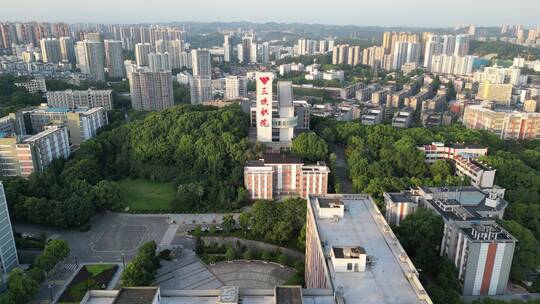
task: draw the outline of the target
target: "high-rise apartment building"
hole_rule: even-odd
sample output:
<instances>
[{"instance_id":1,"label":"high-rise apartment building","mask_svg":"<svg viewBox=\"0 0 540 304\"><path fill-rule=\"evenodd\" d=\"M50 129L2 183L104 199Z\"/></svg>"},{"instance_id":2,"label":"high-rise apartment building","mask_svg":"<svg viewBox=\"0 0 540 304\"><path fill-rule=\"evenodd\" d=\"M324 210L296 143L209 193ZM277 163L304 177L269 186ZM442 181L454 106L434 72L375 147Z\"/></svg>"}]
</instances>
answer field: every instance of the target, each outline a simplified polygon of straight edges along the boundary
<instances>
[{"instance_id":1,"label":"high-rise apartment building","mask_svg":"<svg viewBox=\"0 0 540 304\"><path fill-rule=\"evenodd\" d=\"M93 77L97 81L101 81L105 80L105 55L104 46L102 42L96 41L85 40L77 42L76 47L75 53L77 60L77 64L82 73L87 74Z\"/></svg>"},{"instance_id":2,"label":"high-rise apartment building","mask_svg":"<svg viewBox=\"0 0 540 304\"><path fill-rule=\"evenodd\" d=\"M159 111L165 109L174 105L174 98L171 71L165 71L153 72L146 68L133 71L129 76L131 98L132 100L132 109L140 111Z\"/></svg>"},{"instance_id":3,"label":"high-rise apartment building","mask_svg":"<svg viewBox=\"0 0 540 304\"><path fill-rule=\"evenodd\" d=\"M72 37L62 37L60 38L59 38L62 62L67 62L72 64L76 63L75 50L75 43Z\"/></svg>"},{"instance_id":4,"label":"high-rise apartment building","mask_svg":"<svg viewBox=\"0 0 540 304\"><path fill-rule=\"evenodd\" d=\"M211 58L209 50L205 49L197 49L191 51L192 62L193 76L197 76L211 78L212 75Z\"/></svg>"},{"instance_id":5,"label":"high-rise apartment building","mask_svg":"<svg viewBox=\"0 0 540 304\"><path fill-rule=\"evenodd\" d=\"M465 56L469 54L470 35L457 35L455 40L455 44L454 55L457 56Z\"/></svg>"},{"instance_id":6,"label":"high-rise apartment building","mask_svg":"<svg viewBox=\"0 0 540 304\"><path fill-rule=\"evenodd\" d=\"M223 45L224 55L224 61L226 62L230 62L231 60L232 47L231 47L230 43L229 39L230 41L229 35L224 35L224 41Z\"/></svg>"},{"instance_id":7,"label":"high-rise apartment building","mask_svg":"<svg viewBox=\"0 0 540 304\"><path fill-rule=\"evenodd\" d=\"M137 43L135 46L135 54L136 62L138 67L148 66L149 64L148 59L149 61L148 56L152 51L152 45L149 43Z\"/></svg>"},{"instance_id":8,"label":"high-rise apartment building","mask_svg":"<svg viewBox=\"0 0 540 304\"><path fill-rule=\"evenodd\" d=\"M171 70L171 66L170 65L171 59L168 52L164 52L166 53L151 53L148 55L149 69L155 72L162 71L167 71Z\"/></svg>"},{"instance_id":9,"label":"high-rise apartment building","mask_svg":"<svg viewBox=\"0 0 540 304\"><path fill-rule=\"evenodd\" d=\"M107 111L113 110L112 90L95 90L89 89L87 90L76 90L54 91L49 91L46 95L48 106L52 107L74 109L83 107L88 108L102 107Z\"/></svg>"},{"instance_id":10,"label":"high-rise apartment building","mask_svg":"<svg viewBox=\"0 0 540 304\"><path fill-rule=\"evenodd\" d=\"M430 68L432 63L431 62L433 55L437 55L441 54L443 49L443 45L440 41L440 40L439 36L435 35L431 35L426 38L428 39L426 43L424 57L424 67L429 68Z\"/></svg>"},{"instance_id":11,"label":"high-rise apartment building","mask_svg":"<svg viewBox=\"0 0 540 304\"><path fill-rule=\"evenodd\" d=\"M10 219L7 201L3 185L0 180L0 263L0 271L2 279L6 279L10 271L19 266L19 262L14 238L13 231Z\"/></svg>"},{"instance_id":12,"label":"high-rise apartment building","mask_svg":"<svg viewBox=\"0 0 540 304\"><path fill-rule=\"evenodd\" d=\"M252 53L255 52L255 54L257 50L253 51L253 35L249 36L247 35L242 38L242 59L240 62L245 64L253 62L252 59L253 58Z\"/></svg>"},{"instance_id":13,"label":"high-rise apartment building","mask_svg":"<svg viewBox=\"0 0 540 304\"><path fill-rule=\"evenodd\" d=\"M62 54L59 40L55 38L49 38L45 39L41 39L40 42L40 47L42 51L43 61L47 63L60 63L62 60Z\"/></svg>"},{"instance_id":14,"label":"high-rise apartment building","mask_svg":"<svg viewBox=\"0 0 540 304\"><path fill-rule=\"evenodd\" d=\"M408 42L397 42L394 47L393 54L393 63L392 65L393 69L401 69L401 66L407 62Z\"/></svg>"},{"instance_id":15,"label":"high-rise apartment building","mask_svg":"<svg viewBox=\"0 0 540 304\"><path fill-rule=\"evenodd\" d=\"M212 80L208 77L195 76L190 79L190 87L191 105L197 105L201 104L205 101L213 100L212 87Z\"/></svg>"},{"instance_id":16,"label":"high-rise apartment building","mask_svg":"<svg viewBox=\"0 0 540 304\"><path fill-rule=\"evenodd\" d=\"M247 97L247 81L246 77L238 76L227 76L225 80L225 99L230 100Z\"/></svg>"},{"instance_id":17,"label":"high-rise apartment building","mask_svg":"<svg viewBox=\"0 0 540 304\"><path fill-rule=\"evenodd\" d=\"M106 62L107 74L109 78L116 79L125 78L125 68L123 60L123 49L121 41L113 40L105 40L104 42Z\"/></svg>"}]
</instances>

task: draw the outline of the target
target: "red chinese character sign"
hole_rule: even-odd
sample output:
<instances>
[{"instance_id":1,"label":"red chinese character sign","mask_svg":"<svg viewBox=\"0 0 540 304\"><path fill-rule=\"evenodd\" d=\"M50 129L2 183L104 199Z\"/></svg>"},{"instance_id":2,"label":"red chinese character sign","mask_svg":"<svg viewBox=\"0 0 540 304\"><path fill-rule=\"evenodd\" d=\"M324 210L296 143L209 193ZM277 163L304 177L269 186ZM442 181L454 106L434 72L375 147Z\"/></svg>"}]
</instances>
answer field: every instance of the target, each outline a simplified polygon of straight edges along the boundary
<instances>
[{"instance_id":1,"label":"red chinese character sign","mask_svg":"<svg viewBox=\"0 0 540 304\"><path fill-rule=\"evenodd\" d=\"M257 140L260 142L272 142L272 91L273 73L256 73L256 81L257 103Z\"/></svg>"}]
</instances>

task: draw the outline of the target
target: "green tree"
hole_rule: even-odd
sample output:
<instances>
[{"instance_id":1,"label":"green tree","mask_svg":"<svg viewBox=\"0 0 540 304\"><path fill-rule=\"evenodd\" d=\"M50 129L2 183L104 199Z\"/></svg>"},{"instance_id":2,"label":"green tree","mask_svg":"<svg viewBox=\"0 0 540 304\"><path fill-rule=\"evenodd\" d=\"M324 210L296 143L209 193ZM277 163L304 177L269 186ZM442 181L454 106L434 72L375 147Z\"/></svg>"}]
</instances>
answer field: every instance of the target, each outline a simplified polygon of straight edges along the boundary
<instances>
[{"instance_id":1,"label":"green tree","mask_svg":"<svg viewBox=\"0 0 540 304\"><path fill-rule=\"evenodd\" d=\"M538 242L531 231L515 221L511 220L501 221L502 226L506 229L518 240L515 251L510 274L511 280L518 281L524 280L528 271L537 267L538 267L540 259L540 254L538 250Z\"/></svg>"},{"instance_id":2,"label":"green tree","mask_svg":"<svg viewBox=\"0 0 540 304\"><path fill-rule=\"evenodd\" d=\"M297 155L308 161L322 161L327 159L328 155L328 146L324 140L314 133L302 133L293 140L292 145L292 151Z\"/></svg>"},{"instance_id":3,"label":"green tree","mask_svg":"<svg viewBox=\"0 0 540 304\"><path fill-rule=\"evenodd\" d=\"M248 233L249 224L250 220L250 214L246 212L242 212L239 216L239 224L244 234Z\"/></svg>"},{"instance_id":4,"label":"green tree","mask_svg":"<svg viewBox=\"0 0 540 304\"><path fill-rule=\"evenodd\" d=\"M243 254L243 258L248 261L252 260L253 258L253 254L251 250L250 249L246 249L246 250Z\"/></svg>"},{"instance_id":5,"label":"green tree","mask_svg":"<svg viewBox=\"0 0 540 304\"><path fill-rule=\"evenodd\" d=\"M227 261L231 261L234 260L235 256L236 256L235 253L234 249L231 247L229 247L226 252L225 255L225 257Z\"/></svg>"},{"instance_id":6,"label":"green tree","mask_svg":"<svg viewBox=\"0 0 540 304\"><path fill-rule=\"evenodd\" d=\"M288 261L288 259L286 255L282 253L282 254L279 255L278 259L278 263L283 265L287 265Z\"/></svg>"},{"instance_id":7,"label":"green tree","mask_svg":"<svg viewBox=\"0 0 540 304\"><path fill-rule=\"evenodd\" d=\"M52 240L47 243L44 249L43 253L37 258L35 263L37 267L42 269L47 272L48 272L59 262L69 256L70 250L69 246L67 242L63 240Z\"/></svg>"},{"instance_id":8,"label":"green tree","mask_svg":"<svg viewBox=\"0 0 540 304\"><path fill-rule=\"evenodd\" d=\"M271 240L278 243L282 243L281 244L285 242L291 238L293 234L293 229L290 224L284 221L278 221L274 226L271 233Z\"/></svg>"},{"instance_id":9,"label":"green tree","mask_svg":"<svg viewBox=\"0 0 540 304\"><path fill-rule=\"evenodd\" d=\"M408 216L404 219L400 226L395 229L396 234L400 242L408 254L413 260L415 265L426 273L431 274L436 273L437 269L431 266L437 265L439 258L439 253L437 249L440 245L442 237L443 225L442 218L429 209L421 208L414 213Z\"/></svg>"},{"instance_id":10,"label":"green tree","mask_svg":"<svg viewBox=\"0 0 540 304\"><path fill-rule=\"evenodd\" d=\"M15 268L10 272L8 280L8 296L12 299L17 303L25 303L29 301L38 293L39 287L38 283L30 278L19 268Z\"/></svg>"},{"instance_id":11,"label":"green tree","mask_svg":"<svg viewBox=\"0 0 540 304\"><path fill-rule=\"evenodd\" d=\"M223 221L222 225L224 230L227 232L229 232L233 230L235 225L236 225L236 222L233 216L234 215L224 215L223 217Z\"/></svg>"},{"instance_id":12,"label":"green tree","mask_svg":"<svg viewBox=\"0 0 540 304\"><path fill-rule=\"evenodd\" d=\"M298 236L298 242L300 249L304 250L305 249L306 235L306 225L304 224Z\"/></svg>"},{"instance_id":13,"label":"green tree","mask_svg":"<svg viewBox=\"0 0 540 304\"><path fill-rule=\"evenodd\" d=\"M452 169L450 165L447 161L443 160L438 160L432 164L429 168L432 177L438 177L442 179L443 179L452 174Z\"/></svg>"},{"instance_id":14,"label":"green tree","mask_svg":"<svg viewBox=\"0 0 540 304\"><path fill-rule=\"evenodd\" d=\"M105 180L102 180L93 187L93 191L95 198L94 204L97 211L103 212L106 210L119 210L121 206L120 204L121 200L120 191L117 183Z\"/></svg>"},{"instance_id":15,"label":"green tree","mask_svg":"<svg viewBox=\"0 0 540 304\"><path fill-rule=\"evenodd\" d=\"M270 261L272 258L271 253L269 251L263 250L261 254L261 259L264 261Z\"/></svg>"}]
</instances>

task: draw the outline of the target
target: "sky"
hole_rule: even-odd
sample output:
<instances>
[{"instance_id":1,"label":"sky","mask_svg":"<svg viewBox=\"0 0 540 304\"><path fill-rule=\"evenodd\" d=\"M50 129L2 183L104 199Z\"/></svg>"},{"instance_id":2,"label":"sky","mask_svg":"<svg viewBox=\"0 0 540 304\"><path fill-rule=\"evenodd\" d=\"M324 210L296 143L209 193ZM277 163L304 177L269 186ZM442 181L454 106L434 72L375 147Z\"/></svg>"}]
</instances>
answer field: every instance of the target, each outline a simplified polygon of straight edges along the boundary
<instances>
[{"instance_id":1,"label":"sky","mask_svg":"<svg viewBox=\"0 0 540 304\"><path fill-rule=\"evenodd\" d=\"M480 26L490 26L504 24L522 24L528 26L535 26L540 23L538 16L540 9L539 0L0 0L0 21L45 21L116 23L166 22L175 21L227 22L236 21L249 21L262 23L271 21L289 23L297 22L344 25L379 26L451 27L457 24L476 24Z\"/></svg>"}]
</instances>

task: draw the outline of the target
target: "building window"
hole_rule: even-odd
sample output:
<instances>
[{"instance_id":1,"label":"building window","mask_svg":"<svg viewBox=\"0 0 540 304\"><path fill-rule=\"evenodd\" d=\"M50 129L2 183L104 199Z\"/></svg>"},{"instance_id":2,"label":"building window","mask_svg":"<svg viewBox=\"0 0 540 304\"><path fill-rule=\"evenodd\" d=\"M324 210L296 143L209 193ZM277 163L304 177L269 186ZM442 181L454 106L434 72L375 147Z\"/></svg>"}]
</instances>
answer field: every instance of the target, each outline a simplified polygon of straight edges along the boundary
<instances>
[{"instance_id":1,"label":"building window","mask_svg":"<svg viewBox=\"0 0 540 304\"><path fill-rule=\"evenodd\" d=\"M352 271L353 267L353 264L351 263L347 263L347 269L348 271Z\"/></svg>"}]
</instances>

